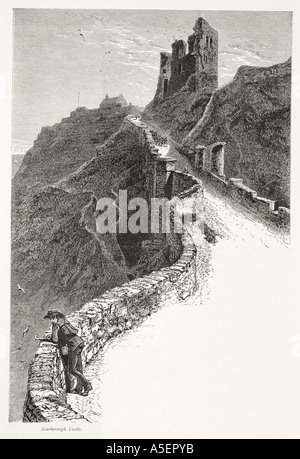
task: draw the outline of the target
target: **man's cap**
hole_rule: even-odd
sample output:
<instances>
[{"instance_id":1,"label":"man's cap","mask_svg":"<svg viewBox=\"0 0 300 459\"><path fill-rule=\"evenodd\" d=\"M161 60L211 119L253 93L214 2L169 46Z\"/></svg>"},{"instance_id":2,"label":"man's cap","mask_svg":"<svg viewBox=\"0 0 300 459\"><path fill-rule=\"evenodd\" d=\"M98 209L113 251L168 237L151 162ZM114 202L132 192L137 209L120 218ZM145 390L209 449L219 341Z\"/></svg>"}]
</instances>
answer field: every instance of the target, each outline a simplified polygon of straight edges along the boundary
<instances>
[{"instance_id":1,"label":"man's cap","mask_svg":"<svg viewBox=\"0 0 300 459\"><path fill-rule=\"evenodd\" d=\"M44 319L49 319L47 318L51 319L54 315L55 316L65 317L65 316L62 312L57 309L51 309L53 310L49 310L45 316Z\"/></svg>"}]
</instances>

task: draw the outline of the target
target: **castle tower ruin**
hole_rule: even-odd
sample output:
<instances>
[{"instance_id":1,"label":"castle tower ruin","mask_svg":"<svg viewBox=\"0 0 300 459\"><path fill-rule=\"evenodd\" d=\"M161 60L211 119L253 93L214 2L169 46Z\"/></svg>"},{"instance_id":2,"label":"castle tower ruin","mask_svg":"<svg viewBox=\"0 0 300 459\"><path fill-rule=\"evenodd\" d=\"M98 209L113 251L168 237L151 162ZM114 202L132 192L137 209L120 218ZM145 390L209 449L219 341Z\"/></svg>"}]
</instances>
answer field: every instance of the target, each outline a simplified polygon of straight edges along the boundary
<instances>
[{"instance_id":1,"label":"castle tower ruin","mask_svg":"<svg viewBox=\"0 0 300 459\"><path fill-rule=\"evenodd\" d=\"M218 32L211 27L205 19L199 17L194 27L194 33L188 37L188 44L183 40L176 40L172 45L172 53L161 52L159 81L155 98L160 100L171 95L185 85L189 79L190 84L188 89L191 91L204 90L211 93L218 87Z\"/></svg>"}]
</instances>

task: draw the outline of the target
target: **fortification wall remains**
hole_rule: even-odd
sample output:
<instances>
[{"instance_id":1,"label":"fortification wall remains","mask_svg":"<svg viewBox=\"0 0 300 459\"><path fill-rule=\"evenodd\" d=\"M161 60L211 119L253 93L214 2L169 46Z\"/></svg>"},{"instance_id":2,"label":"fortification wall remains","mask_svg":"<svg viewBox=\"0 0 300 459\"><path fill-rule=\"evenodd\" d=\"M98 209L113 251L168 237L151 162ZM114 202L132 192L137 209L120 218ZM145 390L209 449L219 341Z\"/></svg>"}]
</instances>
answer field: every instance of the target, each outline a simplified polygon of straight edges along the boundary
<instances>
[{"instance_id":1,"label":"fortification wall remains","mask_svg":"<svg viewBox=\"0 0 300 459\"><path fill-rule=\"evenodd\" d=\"M184 299L194 291L197 285L196 267L197 261L197 251L190 234L185 228L183 234L172 233L166 234L166 242L169 246L171 265L145 276L133 280L119 287L114 288L87 303L78 311L67 316L68 320L79 330L79 335L84 339L83 362L84 366L93 359L106 344L115 337L138 325L148 316L158 310L165 299L175 296L180 299ZM39 345L29 369L28 385L23 418L25 422L46 422L76 420L86 421L82 415L78 413L68 404L62 359L57 345L43 340ZM138 129L143 153L146 157L145 166L148 172L148 181L146 185L149 190L149 196L162 193L166 180L171 177L172 185L172 197L176 196L180 199L183 206L190 205L191 200L200 201L203 197L203 189L200 181L187 174L180 174L172 169L168 170L169 164L165 157L160 157L158 150L154 143L150 130L144 123L138 122L130 115L123 122L131 124L133 129Z\"/></svg>"},{"instance_id":2,"label":"fortification wall remains","mask_svg":"<svg viewBox=\"0 0 300 459\"><path fill-rule=\"evenodd\" d=\"M276 223L277 226L282 227L287 227L290 223L290 209L283 207L276 208L276 201L258 196L258 192L245 185L242 178L227 178L223 175L224 165L224 142L220 142L212 145L197 147L194 149L185 150L184 148L180 148L181 153L187 157L200 176L206 177L213 183L216 188L224 194L229 195L232 199L241 203L263 217ZM223 145L219 161L222 166L218 168L221 173L217 174L212 171L212 151L215 145ZM199 163L199 151L202 150L202 163Z\"/></svg>"}]
</instances>

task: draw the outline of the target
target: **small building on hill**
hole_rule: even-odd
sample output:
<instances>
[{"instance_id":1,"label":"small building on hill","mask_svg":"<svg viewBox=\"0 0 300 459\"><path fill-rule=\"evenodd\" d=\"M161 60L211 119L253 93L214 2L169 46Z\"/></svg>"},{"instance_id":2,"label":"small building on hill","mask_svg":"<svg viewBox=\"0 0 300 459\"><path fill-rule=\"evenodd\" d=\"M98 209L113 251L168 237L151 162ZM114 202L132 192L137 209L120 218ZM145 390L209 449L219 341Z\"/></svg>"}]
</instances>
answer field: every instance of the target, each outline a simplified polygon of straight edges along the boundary
<instances>
[{"instance_id":1,"label":"small building on hill","mask_svg":"<svg viewBox=\"0 0 300 459\"><path fill-rule=\"evenodd\" d=\"M106 96L100 104L99 107L102 109L108 109L118 107L126 107L129 105L128 104L123 95L124 94L120 94L118 97L114 97L110 98L107 93Z\"/></svg>"}]
</instances>

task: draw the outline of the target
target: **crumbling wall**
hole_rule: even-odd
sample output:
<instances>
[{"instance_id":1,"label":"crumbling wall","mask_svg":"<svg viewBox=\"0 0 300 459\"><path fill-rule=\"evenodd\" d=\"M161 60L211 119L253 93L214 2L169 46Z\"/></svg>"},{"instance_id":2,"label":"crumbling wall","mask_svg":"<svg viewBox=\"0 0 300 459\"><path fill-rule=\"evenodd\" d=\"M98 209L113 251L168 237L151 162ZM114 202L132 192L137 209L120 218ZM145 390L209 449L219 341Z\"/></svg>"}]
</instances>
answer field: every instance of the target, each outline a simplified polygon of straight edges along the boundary
<instances>
[{"instance_id":1,"label":"crumbling wall","mask_svg":"<svg viewBox=\"0 0 300 459\"><path fill-rule=\"evenodd\" d=\"M172 53L161 52L160 71L158 81L157 90L154 98L156 102L170 96L180 90L189 81L190 92L194 92L200 89L205 89L206 92L211 93L218 87L218 33L203 18L199 18L195 23L194 32L188 39L188 44L182 39L176 40L172 44Z\"/></svg>"},{"instance_id":2,"label":"crumbling wall","mask_svg":"<svg viewBox=\"0 0 300 459\"><path fill-rule=\"evenodd\" d=\"M215 145L220 145L223 149L225 144L224 142L220 142L206 147L201 146L201 149L205 149L204 156L204 164L198 167L195 167L196 162L196 157L198 153L197 148L193 149L190 148L186 150L181 149L181 153L185 155L200 175L209 179L219 191L231 197L232 199L241 203L263 217L276 223L277 226L282 227L287 227L290 223L290 209L283 207L276 208L276 201L258 196L257 191L252 189L244 184L242 178L231 178L227 179L222 173L224 164L224 150L220 159L221 165L219 168L219 175L214 173L212 165L212 156L211 154Z\"/></svg>"}]
</instances>

